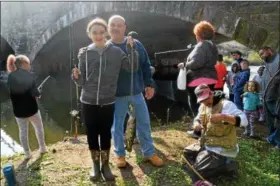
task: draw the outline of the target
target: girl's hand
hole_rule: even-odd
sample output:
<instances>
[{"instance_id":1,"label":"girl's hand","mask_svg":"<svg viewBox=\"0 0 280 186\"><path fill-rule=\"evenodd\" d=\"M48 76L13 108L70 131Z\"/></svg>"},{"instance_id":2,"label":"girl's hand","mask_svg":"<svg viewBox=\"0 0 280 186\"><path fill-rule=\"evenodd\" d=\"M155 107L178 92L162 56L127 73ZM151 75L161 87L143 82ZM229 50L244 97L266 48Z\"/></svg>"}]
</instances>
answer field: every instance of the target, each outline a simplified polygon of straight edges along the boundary
<instances>
[{"instance_id":1,"label":"girl's hand","mask_svg":"<svg viewBox=\"0 0 280 186\"><path fill-rule=\"evenodd\" d=\"M179 69L183 69L184 67L184 63L182 62L177 65L177 66Z\"/></svg>"},{"instance_id":2,"label":"girl's hand","mask_svg":"<svg viewBox=\"0 0 280 186\"><path fill-rule=\"evenodd\" d=\"M76 67L72 69L72 74L75 80L76 79L77 80L78 79L80 74L81 74L80 70Z\"/></svg>"}]
</instances>

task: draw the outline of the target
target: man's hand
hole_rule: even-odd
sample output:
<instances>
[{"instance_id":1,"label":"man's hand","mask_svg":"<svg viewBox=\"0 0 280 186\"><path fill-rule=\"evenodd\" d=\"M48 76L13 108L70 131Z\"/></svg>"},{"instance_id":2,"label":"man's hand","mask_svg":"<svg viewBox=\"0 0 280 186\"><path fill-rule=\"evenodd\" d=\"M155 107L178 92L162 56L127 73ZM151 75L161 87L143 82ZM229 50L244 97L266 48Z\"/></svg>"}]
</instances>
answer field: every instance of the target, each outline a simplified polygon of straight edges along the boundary
<instances>
[{"instance_id":1,"label":"man's hand","mask_svg":"<svg viewBox=\"0 0 280 186\"><path fill-rule=\"evenodd\" d=\"M183 63L180 63L176 66L180 69L183 69L184 67L184 63L182 62Z\"/></svg>"},{"instance_id":2,"label":"man's hand","mask_svg":"<svg viewBox=\"0 0 280 186\"><path fill-rule=\"evenodd\" d=\"M220 121L225 120L225 115L223 114L212 114L210 117L210 122L213 123L211 122L216 123Z\"/></svg>"},{"instance_id":3,"label":"man's hand","mask_svg":"<svg viewBox=\"0 0 280 186\"><path fill-rule=\"evenodd\" d=\"M149 100L153 97L155 92L154 88L150 87L146 87L145 90L145 97L148 101Z\"/></svg>"},{"instance_id":4,"label":"man's hand","mask_svg":"<svg viewBox=\"0 0 280 186\"><path fill-rule=\"evenodd\" d=\"M134 42L133 38L131 37L133 36L128 36L127 39L127 44L129 44L131 48L133 48Z\"/></svg>"},{"instance_id":5,"label":"man's hand","mask_svg":"<svg viewBox=\"0 0 280 186\"><path fill-rule=\"evenodd\" d=\"M202 124L201 124L197 121L196 121L193 126L195 132L199 132L203 130L203 128Z\"/></svg>"}]
</instances>

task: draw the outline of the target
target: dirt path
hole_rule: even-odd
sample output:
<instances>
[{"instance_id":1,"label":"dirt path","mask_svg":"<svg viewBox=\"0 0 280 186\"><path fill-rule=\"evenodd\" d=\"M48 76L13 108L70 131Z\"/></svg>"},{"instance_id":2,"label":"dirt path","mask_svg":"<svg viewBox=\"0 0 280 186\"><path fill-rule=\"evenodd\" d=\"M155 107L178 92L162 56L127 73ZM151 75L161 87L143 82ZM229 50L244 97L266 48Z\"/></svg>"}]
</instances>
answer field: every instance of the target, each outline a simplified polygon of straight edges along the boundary
<instances>
[{"instance_id":1,"label":"dirt path","mask_svg":"<svg viewBox=\"0 0 280 186\"><path fill-rule=\"evenodd\" d=\"M47 186L77 186L100 185L119 185L123 186L132 185L145 185L176 186L191 185L190 178L182 169L182 161L181 157L182 151L186 146L195 142L195 140L187 136L186 133L187 125L180 123L154 128L152 134L157 152L160 157L163 158L166 164L163 168L157 168L146 162L142 155L138 144L134 145L133 151L129 154L127 156L128 167L124 169L117 169L114 163L115 158L113 150L111 148L111 157L110 161L113 172L117 177L115 182L107 183L101 180L98 182L93 183L88 180L88 173L92 164L85 136L79 136L80 144L74 144L69 140L62 141L52 145L48 146L48 153L41 157L39 155L38 151L34 151L32 154L32 159L27 162L23 161L24 156L22 155L15 156L9 159L2 159L1 163L1 167L8 162L12 162L15 167L17 175L17 180L20 186L38 186L42 185ZM265 135L266 128L264 126L258 125L258 133L261 133L261 137ZM4 184L3 176L1 171L1 185ZM239 128L238 132L239 134L243 131Z\"/></svg>"}]
</instances>

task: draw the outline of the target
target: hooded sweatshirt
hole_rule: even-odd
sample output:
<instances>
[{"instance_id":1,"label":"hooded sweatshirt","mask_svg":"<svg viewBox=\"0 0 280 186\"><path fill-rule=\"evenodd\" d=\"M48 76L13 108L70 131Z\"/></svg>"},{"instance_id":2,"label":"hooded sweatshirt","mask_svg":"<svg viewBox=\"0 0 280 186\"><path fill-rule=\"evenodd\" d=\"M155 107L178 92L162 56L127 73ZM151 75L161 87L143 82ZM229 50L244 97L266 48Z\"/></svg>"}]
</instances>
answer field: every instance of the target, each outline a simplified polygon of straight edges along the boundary
<instances>
[{"instance_id":1,"label":"hooded sweatshirt","mask_svg":"<svg viewBox=\"0 0 280 186\"><path fill-rule=\"evenodd\" d=\"M194 80L200 78L208 78L217 80L217 73L215 67L216 62L218 57L218 53L216 45L211 41L206 40L208 41L203 41L198 43L188 57L185 66L187 70L187 82L189 83Z\"/></svg>"},{"instance_id":2,"label":"hooded sweatshirt","mask_svg":"<svg viewBox=\"0 0 280 186\"><path fill-rule=\"evenodd\" d=\"M234 81L233 92L243 92L244 87L247 81L249 81L250 75L250 69L245 69L241 71L240 72L240 73L234 77Z\"/></svg>"},{"instance_id":3,"label":"hooded sweatshirt","mask_svg":"<svg viewBox=\"0 0 280 186\"><path fill-rule=\"evenodd\" d=\"M78 67L81 73L79 79L75 80L72 75L72 79L79 85L82 86L80 101L85 104L96 105L104 105L113 103L115 101L115 97L117 86L117 82L121 68L129 72L134 71L138 69L138 62L137 58L131 63L131 52L135 52L135 50L130 50L130 52L127 56L120 48L116 47L109 43L107 43L105 48L102 49L98 48L93 44L89 45L83 52L79 54L78 59L79 59L79 63Z\"/></svg>"},{"instance_id":4,"label":"hooded sweatshirt","mask_svg":"<svg viewBox=\"0 0 280 186\"><path fill-rule=\"evenodd\" d=\"M270 61L265 61L265 67L262 77L262 87L265 92L266 87L267 89L268 84L271 79L275 74L278 70L279 68L280 70L279 54L275 54L272 60Z\"/></svg>"},{"instance_id":5,"label":"hooded sweatshirt","mask_svg":"<svg viewBox=\"0 0 280 186\"><path fill-rule=\"evenodd\" d=\"M11 101L13 106L13 110L16 117L21 118L27 118L31 116L32 116L38 112L38 107L37 103L36 98L40 96L40 94L37 88L36 87L35 79L33 75L29 72L23 69L19 68L17 70L10 73L9 72L7 84L9 89Z\"/></svg>"},{"instance_id":6,"label":"hooded sweatshirt","mask_svg":"<svg viewBox=\"0 0 280 186\"><path fill-rule=\"evenodd\" d=\"M229 71L226 79L226 82L229 89L229 92L232 93L233 91L234 79L236 75L238 75L239 72L240 74L240 70L239 63L236 61L234 61L231 65L231 71ZM233 66L236 65L238 69L237 68L237 72L234 72L233 70Z\"/></svg>"}]
</instances>

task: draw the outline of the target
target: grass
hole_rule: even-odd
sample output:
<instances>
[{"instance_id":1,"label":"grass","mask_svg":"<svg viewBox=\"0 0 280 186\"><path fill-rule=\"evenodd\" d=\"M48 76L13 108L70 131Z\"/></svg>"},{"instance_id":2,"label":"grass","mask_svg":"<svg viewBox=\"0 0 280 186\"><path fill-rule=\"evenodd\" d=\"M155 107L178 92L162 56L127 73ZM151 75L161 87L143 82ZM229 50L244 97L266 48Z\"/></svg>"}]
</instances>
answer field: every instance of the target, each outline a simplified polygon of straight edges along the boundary
<instances>
[{"instance_id":1,"label":"grass","mask_svg":"<svg viewBox=\"0 0 280 186\"><path fill-rule=\"evenodd\" d=\"M218 180L221 185L225 184L229 186L238 186L242 185L247 186L253 185L268 186L279 186L280 162L280 154L279 150L274 149L270 147L267 143L263 141L259 141L244 139L239 139L240 149L240 153L237 159L239 166L239 178L231 182L227 182L227 180Z\"/></svg>"},{"instance_id":2,"label":"grass","mask_svg":"<svg viewBox=\"0 0 280 186\"><path fill-rule=\"evenodd\" d=\"M130 166L125 169L117 169L114 164L115 157L112 149L111 158L111 165L113 173L117 176L115 182L107 183L101 180L95 183L97 185L140 186L186 186L191 185L190 177L186 174L182 168L183 163L181 159L182 150L186 146L197 141L185 135L187 125L179 122L166 126L157 126L152 128L154 143L158 155L163 158L166 164L163 168L156 168L146 162L141 153L139 144L135 145L133 151L127 155L127 160ZM40 157L38 151L33 152L33 156L26 166L21 166L24 155L16 155L12 157L1 157L1 167L8 162L14 163L18 182L30 186L46 185L59 186L69 185L78 186L87 186L92 184L88 178L88 173L91 167L90 155L87 149L86 136L80 136L81 144L73 144L69 142L59 142L48 147L50 151L56 148L56 153L49 152L48 154ZM279 166L280 152L273 148L265 142L249 139L243 139L239 138L240 151L239 155L236 159L239 165L239 176L234 180L226 178L217 178L215 181L217 186L257 186L274 186L279 185ZM1 172L1 186L5 181Z\"/></svg>"}]
</instances>

